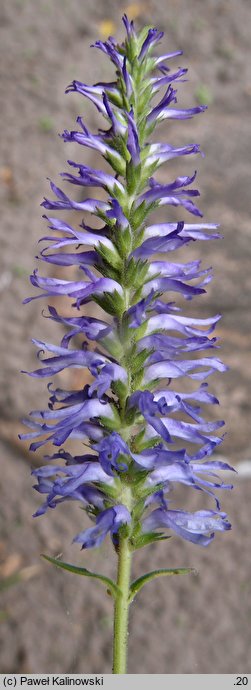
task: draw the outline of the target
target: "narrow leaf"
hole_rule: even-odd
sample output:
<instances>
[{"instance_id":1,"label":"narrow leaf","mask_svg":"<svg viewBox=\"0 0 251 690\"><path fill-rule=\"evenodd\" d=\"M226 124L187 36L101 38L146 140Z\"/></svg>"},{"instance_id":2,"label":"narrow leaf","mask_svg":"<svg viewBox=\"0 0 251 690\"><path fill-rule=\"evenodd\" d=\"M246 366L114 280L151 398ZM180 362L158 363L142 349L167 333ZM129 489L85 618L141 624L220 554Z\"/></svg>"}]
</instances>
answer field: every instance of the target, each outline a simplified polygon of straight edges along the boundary
<instances>
[{"instance_id":1,"label":"narrow leaf","mask_svg":"<svg viewBox=\"0 0 251 690\"><path fill-rule=\"evenodd\" d=\"M163 576L178 575L194 572L193 573L197 572L192 568L178 568L176 569L158 569L147 573L136 580L132 584L130 588L130 592L129 601L131 602L140 589L148 582L157 577Z\"/></svg>"},{"instance_id":2,"label":"narrow leaf","mask_svg":"<svg viewBox=\"0 0 251 690\"><path fill-rule=\"evenodd\" d=\"M162 541L165 540L170 539L173 537L171 536L167 536L160 533L148 533L146 534L138 536L140 537L133 538L132 545L133 545L133 549L136 550L142 548L158 541Z\"/></svg>"},{"instance_id":3,"label":"narrow leaf","mask_svg":"<svg viewBox=\"0 0 251 690\"><path fill-rule=\"evenodd\" d=\"M110 593L116 598L119 592L119 588L117 587L116 583L109 578L103 575L98 573L94 573L84 568L72 565L59 560L55 558L50 557L44 554L41 554L41 557L60 568L76 574L97 579L104 583Z\"/></svg>"}]
</instances>

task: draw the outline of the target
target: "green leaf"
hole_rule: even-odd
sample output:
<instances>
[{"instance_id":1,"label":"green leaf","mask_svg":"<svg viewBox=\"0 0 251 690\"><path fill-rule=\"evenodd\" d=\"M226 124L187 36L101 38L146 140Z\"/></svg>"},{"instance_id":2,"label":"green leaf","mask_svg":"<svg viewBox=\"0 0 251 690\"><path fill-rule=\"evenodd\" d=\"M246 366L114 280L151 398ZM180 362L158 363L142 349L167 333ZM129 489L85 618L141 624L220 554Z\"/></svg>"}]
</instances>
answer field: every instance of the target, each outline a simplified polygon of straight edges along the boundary
<instances>
[{"instance_id":1,"label":"green leaf","mask_svg":"<svg viewBox=\"0 0 251 690\"><path fill-rule=\"evenodd\" d=\"M113 381L111 384L111 389L118 398L119 398L120 402L125 400L128 394L128 386L121 381L119 380L117 381Z\"/></svg>"},{"instance_id":2,"label":"green leaf","mask_svg":"<svg viewBox=\"0 0 251 690\"><path fill-rule=\"evenodd\" d=\"M124 272L120 278L121 284L125 287L136 289L143 286L147 279L148 272L149 268L148 261L136 260L132 256L125 264ZM120 244L121 247L121 241Z\"/></svg>"},{"instance_id":3,"label":"green leaf","mask_svg":"<svg viewBox=\"0 0 251 690\"><path fill-rule=\"evenodd\" d=\"M144 547L156 542L165 540L173 538L171 536L167 536L161 533L148 533L142 535L142 534L138 537L133 536L131 540L133 550L137 550Z\"/></svg>"},{"instance_id":4,"label":"green leaf","mask_svg":"<svg viewBox=\"0 0 251 690\"><path fill-rule=\"evenodd\" d=\"M114 105L120 108L122 107L122 102L121 95L118 93L109 91L107 88L106 91L107 96L113 105Z\"/></svg>"},{"instance_id":5,"label":"green leaf","mask_svg":"<svg viewBox=\"0 0 251 690\"><path fill-rule=\"evenodd\" d=\"M128 225L124 230L119 232L115 238L114 236L114 244L115 242L119 253L122 258L126 258L128 257L128 253L130 253L132 246L132 235L131 230L128 223Z\"/></svg>"},{"instance_id":6,"label":"green leaf","mask_svg":"<svg viewBox=\"0 0 251 690\"><path fill-rule=\"evenodd\" d=\"M111 293L105 292L101 295L102 294L97 294L93 295L93 299L103 310L112 315L116 315L120 316L125 310L124 300L118 292L119 291L115 290Z\"/></svg>"},{"instance_id":7,"label":"green leaf","mask_svg":"<svg viewBox=\"0 0 251 690\"><path fill-rule=\"evenodd\" d=\"M132 386L133 390L142 389L141 386L144 370L143 368L133 375L132 373Z\"/></svg>"},{"instance_id":8,"label":"green leaf","mask_svg":"<svg viewBox=\"0 0 251 690\"><path fill-rule=\"evenodd\" d=\"M107 417L104 416L100 416L99 419L105 430L110 431L120 431L122 426L121 418L119 416L119 419L111 419Z\"/></svg>"},{"instance_id":9,"label":"green leaf","mask_svg":"<svg viewBox=\"0 0 251 690\"><path fill-rule=\"evenodd\" d=\"M117 498L120 491L120 481L118 477L117 477L115 478L114 479L114 485L110 486L105 483L100 481L95 483L97 487L104 495L104 499L106 507L110 507L109 504L112 506L114 505L114 501L117 501ZM83 509L87 511L87 510L88 509L84 508Z\"/></svg>"},{"instance_id":10,"label":"green leaf","mask_svg":"<svg viewBox=\"0 0 251 690\"><path fill-rule=\"evenodd\" d=\"M147 449L152 448L153 448L157 445L162 442L162 440L160 436L156 436L152 438L145 441L144 440L145 432L144 428L135 438L135 443L136 451L134 452L140 453Z\"/></svg>"},{"instance_id":11,"label":"green leaf","mask_svg":"<svg viewBox=\"0 0 251 690\"><path fill-rule=\"evenodd\" d=\"M114 140L113 138L113 145L121 156L122 160L123 160L124 170L123 176L127 175L126 174L126 161L129 162L130 158L130 154L125 140L123 136L119 136Z\"/></svg>"},{"instance_id":12,"label":"green leaf","mask_svg":"<svg viewBox=\"0 0 251 690\"><path fill-rule=\"evenodd\" d=\"M144 190L149 178L153 176L155 172L162 163L159 159L150 165L148 165L147 158L146 156L146 160L142 165L142 173L141 177L140 186L138 190L139 193L143 191Z\"/></svg>"},{"instance_id":13,"label":"green leaf","mask_svg":"<svg viewBox=\"0 0 251 690\"><path fill-rule=\"evenodd\" d=\"M104 223L110 228L113 229L115 225L116 221L115 218L108 218L105 212L104 212L100 209L98 209L97 213L97 217L98 217L105 222Z\"/></svg>"},{"instance_id":14,"label":"green leaf","mask_svg":"<svg viewBox=\"0 0 251 690\"><path fill-rule=\"evenodd\" d=\"M131 328L131 330L133 334L134 341L136 342L144 337L147 327L147 322L143 322L140 326L135 328ZM134 303L136 303L133 299L132 307Z\"/></svg>"},{"instance_id":15,"label":"green leaf","mask_svg":"<svg viewBox=\"0 0 251 690\"><path fill-rule=\"evenodd\" d=\"M113 250L110 249L100 242L99 242L98 246L96 250L97 252L108 265L111 266L116 269L121 270L122 265L122 261L115 247L114 248Z\"/></svg>"},{"instance_id":16,"label":"green leaf","mask_svg":"<svg viewBox=\"0 0 251 690\"><path fill-rule=\"evenodd\" d=\"M191 572L196 573L195 569L191 568L178 568L176 569L158 569L147 573L136 580L132 584L130 588L130 592L129 601L131 602L140 589L148 582L157 577L163 576L178 575L186 574Z\"/></svg>"},{"instance_id":17,"label":"green leaf","mask_svg":"<svg viewBox=\"0 0 251 690\"><path fill-rule=\"evenodd\" d=\"M116 173L122 176L125 176L126 171L126 167L125 162L122 157L119 158L115 155L109 152L104 156L113 169Z\"/></svg>"},{"instance_id":18,"label":"green leaf","mask_svg":"<svg viewBox=\"0 0 251 690\"><path fill-rule=\"evenodd\" d=\"M140 164L135 167L132 160L126 163L126 169L127 190L129 194L130 195L134 194L137 190L138 184L140 180L141 174L141 164Z\"/></svg>"},{"instance_id":19,"label":"green leaf","mask_svg":"<svg viewBox=\"0 0 251 690\"><path fill-rule=\"evenodd\" d=\"M128 408L128 406L126 406L125 417L125 422L126 426L130 426L135 422L136 418L136 413L135 408Z\"/></svg>"},{"instance_id":20,"label":"green leaf","mask_svg":"<svg viewBox=\"0 0 251 690\"><path fill-rule=\"evenodd\" d=\"M145 509L145 498L140 498L136 503L134 506L132 513L132 517L135 523L139 522ZM142 473L143 475L142 480L144 481L147 475L148 474L144 472ZM138 539L136 534L134 541L134 543L137 543L140 538L139 536ZM138 482L139 486L141 484L140 479ZM139 533L140 531L140 526L139 528ZM137 488L137 483L136 486Z\"/></svg>"},{"instance_id":21,"label":"green leaf","mask_svg":"<svg viewBox=\"0 0 251 690\"><path fill-rule=\"evenodd\" d=\"M117 269L115 269L110 265L103 260L102 265L94 264L94 267L100 272L102 276L107 277L116 281L116 282L120 282L120 274Z\"/></svg>"},{"instance_id":22,"label":"green leaf","mask_svg":"<svg viewBox=\"0 0 251 690\"><path fill-rule=\"evenodd\" d=\"M137 289L142 287L146 283L144 282L149 282L149 280L147 280L148 271L149 269L149 265L147 261L138 260L136 263L136 274L134 283L134 287Z\"/></svg>"},{"instance_id":23,"label":"green leaf","mask_svg":"<svg viewBox=\"0 0 251 690\"><path fill-rule=\"evenodd\" d=\"M147 214L147 206L145 200L143 200L143 201L136 209L134 208L131 213L130 221L131 225L133 224L134 229L138 229L146 218Z\"/></svg>"},{"instance_id":24,"label":"green leaf","mask_svg":"<svg viewBox=\"0 0 251 690\"><path fill-rule=\"evenodd\" d=\"M140 351L137 355L135 355L131 363L131 371L134 375L135 374L141 369L146 360L152 352L152 350L148 348L144 348L144 349Z\"/></svg>"},{"instance_id":25,"label":"green leaf","mask_svg":"<svg viewBox=\"0 0 251 690\"><path fill-rule=\"evenodd\" d=\"M128 41L127 37L125 41L126 55L128 58L129 63L130 62L134 62L133 61L138 54L139 49L138 46L138 36L134 35L132 35Z\"/></svg>"},{"instance_id":26,"label":"green leaf","mask_svg":"<svg viewBox=\"0 0 251 690\"><path fill-rule=\"evenodd\" d=\"M122 346L120 342L119 342L114 338L116 337L114 333L112 333L112 338L110 335L100 340L100 344L114 357L119 361L122 359L124 353L123 352ZM114 340L111 339L113 338Z\"/></svg>"},{"instance_id":27,"label":"green leaf","mask_svg":"<svg viewBox=\"0 0 251 690\"><path fill-rule=\"evenodd\" d=\"M87 577L98 579L107 587L109 593L113 595L115 599L120 591L115 582L109 578L103 575L98 573L94 573L84 568L72 565L59 560L55 558L50 557L44 554L41 554L41 557L58 567L73 573Z\"/></svg>"}]
</instances>

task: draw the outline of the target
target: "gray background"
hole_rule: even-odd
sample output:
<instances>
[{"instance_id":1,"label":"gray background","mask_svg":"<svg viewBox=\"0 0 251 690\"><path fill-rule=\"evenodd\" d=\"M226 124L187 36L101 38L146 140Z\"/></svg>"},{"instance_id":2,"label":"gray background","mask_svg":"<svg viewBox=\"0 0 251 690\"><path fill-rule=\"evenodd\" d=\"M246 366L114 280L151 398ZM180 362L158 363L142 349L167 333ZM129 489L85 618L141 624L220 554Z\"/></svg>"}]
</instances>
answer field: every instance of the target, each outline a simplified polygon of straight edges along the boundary
<instances>
[{"instance_id":1,"label":"gray background","mask_svg":"<svg viewBox=\"0 0 251 690\"><path fill-rule=\"evenodd\" d=\"M1 151L0 174L1 204L1 329L0 442L1 448L0 581L3 592L0 607L0 672L19 672L109 672L111 664L112 604L100 585L53 569L39 559L39 553L62 554L64 559L114 575L115 560L108 542L99 550L82 554L70 540L82 527L83 518L77 506L66 506L35 522L31 516L40 501L31 488L29 467L41 462L42 454L31 458L25 445L17 440L22 415L46 403L47 395L44 384L20 375L19 369L32 369L36 365L31 336L59 342L59 330L41 317L42 301L21 307L22 299L32 292L27 278L33 269L37 240L45 232L39 204L48 191L47 176L58 182L58 172L64 170L67 157L100 166L93 152L66 147L56 134L66 128L73 129L76 116L81 113L93 128L101 125L95 109L77 95L64 95L65 86L74 78L90 83L112 77L111 67L100 52L89 49L90 42L103 37L109 21L120 41L123 35L120 19L125 9L136 17L137 27L149 23L164 30L163 53L183 47L184 55L172 64L189 67L189 83L179 86L179 104L184 106L205 100L211 105L207 113L187 122L170 122L158 130L162 139L176 145L199 141L207 158L173 162L161 169L160 178L164 183L178 174L191 174L196 166L201 194L200 204L205 220L221 223L225 241L187 248L188 259L199 258L214 268L215 278L205 297L194 301L187 311L199 317L221 311L224 316L216 333L224 340L221 354L231 371L212 378L211 388L221 400L220 416L226 419L228 433L220 452L240 470L233 493L222 496L223 507L229 512L234 531L217 537L209 549L204 550L175 538L164 544L146 549L135 556L135 575L154 567L196 566L199 575L153 582L144 590L132 606L129 673L220 673L251 672L250 647L251 604L250 549L250 305L250 132L249 121L251 90L248 71L250 60L250 4L245 0L169 0L168 4L157 0L135 3L88 0L2 0L0 7L1 45ZM202 506L195 491L184 489L177 492L180 507L193 511ZM75 387L81 379L79 369L62 375L59 383ZM179 217L167 209L168 219Z\"/></svg>"}]
</instances>

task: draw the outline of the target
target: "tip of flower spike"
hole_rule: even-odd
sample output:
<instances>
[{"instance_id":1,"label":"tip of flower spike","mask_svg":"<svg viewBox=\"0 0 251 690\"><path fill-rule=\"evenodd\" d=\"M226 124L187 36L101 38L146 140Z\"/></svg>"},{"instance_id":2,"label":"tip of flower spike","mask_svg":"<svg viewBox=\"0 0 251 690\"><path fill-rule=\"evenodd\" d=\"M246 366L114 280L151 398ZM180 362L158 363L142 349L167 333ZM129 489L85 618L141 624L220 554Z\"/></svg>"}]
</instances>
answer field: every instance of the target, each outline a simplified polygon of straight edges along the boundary
<instances>
[{"instance_id":1,"label":"tip of flower spike","mask_svg":"<svg viewBox=\"0 0 251 690\"><path fill-rule=\"evenodd\" d=\"M152 47L162 39L164 35L164 32L160 31L156 28L150 28L148 31L147 35L142 45L138 58L139 61L142 61L148 52L149 51L150 51Z\"/></svg>"},{"instance_id":2,"label":"tip of flower spike","mask_svg":"<svg viewBox=\"0 0 251 690\"><path fill-rule=\"evenodd\" d=\"M130 21L128 16L125 12L124 15L122 17L122 21L125 27L128 37L129 39L133 34L135 35L134 23L132 20Z\"/></svg>"}]
</instances>

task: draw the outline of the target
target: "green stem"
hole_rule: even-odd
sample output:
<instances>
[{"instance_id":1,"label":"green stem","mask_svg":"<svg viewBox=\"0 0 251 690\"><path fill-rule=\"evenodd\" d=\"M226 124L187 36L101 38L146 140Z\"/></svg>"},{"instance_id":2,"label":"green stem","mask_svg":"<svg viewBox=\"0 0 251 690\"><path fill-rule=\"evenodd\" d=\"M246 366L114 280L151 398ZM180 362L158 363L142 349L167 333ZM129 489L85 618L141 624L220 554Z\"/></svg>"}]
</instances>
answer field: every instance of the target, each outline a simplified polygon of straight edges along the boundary
<instances>
[{"instance_id":1,"label":"green stem","mask_svg":"<svg viewBox=\"0 0 251 690\"><path fill-rule=\"evenodd\" d=\"M113 650L113 674L126 674L127 658L128 622L129 610L130 571L131 569L131 552L127 537L126 539L122 537L120 540L118 559L118 566L117 583L119 590L115 600L114 611L114 627Z\"/></svg>"},{"instance_id":2,"label":"green stem","mask_svg":"<svg viewBox=\"0 0 251 690\"><path fill-rule=\"evenodd\" d=\"M127 670L128 629L130 598L130 580L132 553L128 536L122 533L119 540L117 578L117 592L115 597L114 610L113 660L113 674L126 674ZM141 182L141 165L139 180L130 180L130 165L125 176L125 189L127 190L126 209L121 201L123 211L128 218L131 215L134 203L137 197L137 190L140 186ZM124 264L121 277L123 281L124 289L124 312L127 312L131 306L131 299L133 286L126 278L127 263L132 249L131 238L130 243L128 238L128 245L126 253L124 257ZM121 492L120 499L121 503L127 507L130 513L132 511L134 500L133 490L128 484L124 484ZM120 337L119 338L124 350L124 358L127 360L127 349L130 356L131 353L133 341L132 334L129 338L130 343L128 348L128 334L130 330L126 324L126 340L124 340L123 333L123 314L118 328ZM124 418L125 408L125 401L133 393L131 383L132 373L130 363L127 361L122 364L127 369L128 379L127 397L123 393L123 399L119 398L120 408ZM132 424L126 424L120 432L125 441L129 443L127 436L132 430ZM134 111L135 121L138 125L138 107L137 90L135 90ZM134 81L134 74L133 69L136 69L135 82L137 75L137 66L131 69L133 83ZM130 62L134 64L134 52ZM129 110L129 102L125 107ZM132 222L131 226L132 230L134 226Z\"/></svg>"}]
</instances>

